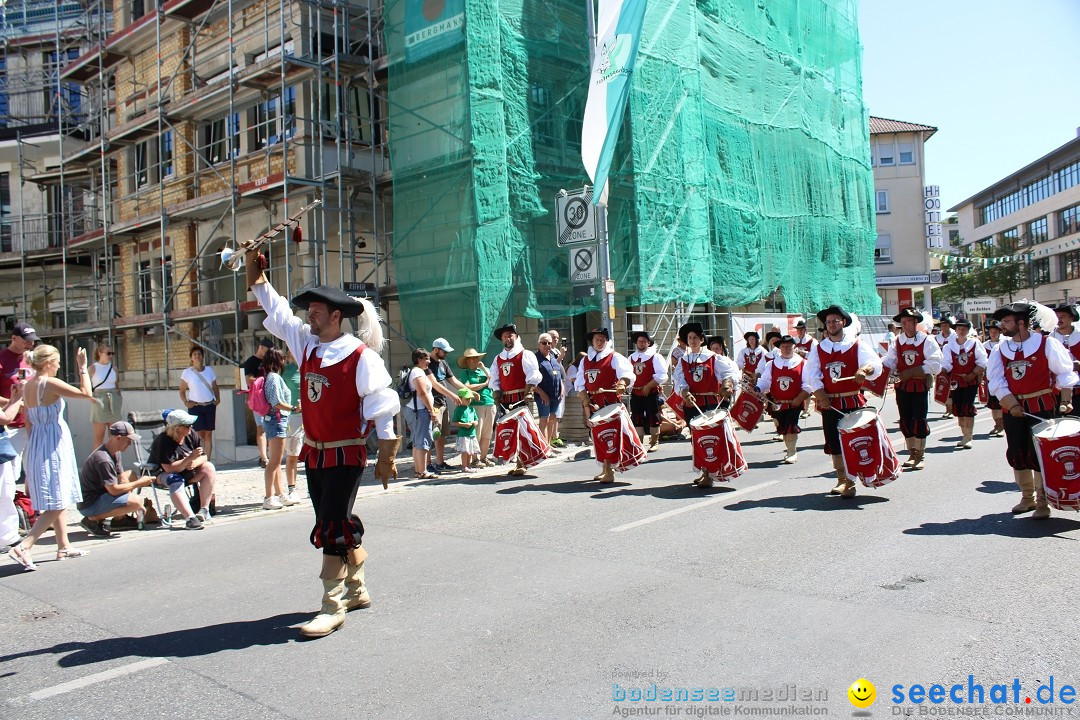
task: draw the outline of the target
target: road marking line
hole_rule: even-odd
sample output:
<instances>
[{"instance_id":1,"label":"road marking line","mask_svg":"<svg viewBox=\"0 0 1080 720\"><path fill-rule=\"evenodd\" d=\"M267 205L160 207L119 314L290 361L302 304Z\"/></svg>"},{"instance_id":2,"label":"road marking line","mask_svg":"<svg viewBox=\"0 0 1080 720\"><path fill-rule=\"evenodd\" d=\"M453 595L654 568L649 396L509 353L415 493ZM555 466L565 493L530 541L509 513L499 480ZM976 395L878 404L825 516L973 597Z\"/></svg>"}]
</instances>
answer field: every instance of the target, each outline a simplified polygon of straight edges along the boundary
<instances>
[{"instance_id":1,"label":"road marking line","mask_svg":"<svg viewBox=\"0 0 1080 720\"><path fill-rule=\"evenodd\" d=\"M30 693L26 698L31 701L38 701L87 687L94 684L131 674L167 663L168 659L161 657L153 657L93 674L74 680Z\"/></svg>"},{"instance_id":2,"label":"road marking line","mask_svg":"<svg viewBox=\"0 0 1080 720\"><path fill-rule=\"evenodd\" d=\"M610 529L611 532L621 532L658 521L707 506L726 501L732 498L746 494L765 487L773 485L780 481L774 480L720 495L707 500L662 513Z\"/></svg>"}]
</instances>

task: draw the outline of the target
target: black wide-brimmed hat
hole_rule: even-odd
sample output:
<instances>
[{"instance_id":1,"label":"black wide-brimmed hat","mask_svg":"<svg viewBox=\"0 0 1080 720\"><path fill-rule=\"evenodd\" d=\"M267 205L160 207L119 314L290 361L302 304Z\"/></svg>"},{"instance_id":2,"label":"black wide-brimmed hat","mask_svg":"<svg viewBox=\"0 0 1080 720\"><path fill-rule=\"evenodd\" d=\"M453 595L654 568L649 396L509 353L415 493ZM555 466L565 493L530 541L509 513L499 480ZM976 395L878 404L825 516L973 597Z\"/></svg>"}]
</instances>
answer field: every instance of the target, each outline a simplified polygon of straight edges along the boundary
<instances>
[{"instance_id":1,"label":"black wide-brimmed hat","mask_svg":"<svg viewBox=\"0 0 1080 720\"><path fill-rule=\"evenodd\" d=\"M722 336L712 336L708 338L705 343L704 342L705 347L711 347L714 343L719 343L726 352L726 339Z\"/></svg>"},{"instance_id":2,"label":"black wide-brimmed hat","mask_svg":"<svg viewBox=\"0 0 1080 720\"><path fill-rule=\"evenodd\" d=\"M782 333L776 330L768 331L765 336L765 340L766 344L773 338L778 338L782 337Z\"/></svg>"},{"instance_id":3,"label":"black wide-brimmed hat","mask_svg":"<svg viewBox=\"0 0 1080 720\"><path fill-rule=\"evenodd\" d=\"M921 322L923 318L922 312L911 306L906 306L900 310L900 312L892 318L896 322L900 322L904 317L913 318L917 321Z\"/></svg>"},{"instance_id":4,"label":"black wide-brimmed hat","mask_svg":"<svg viewBox=\"0 0 1080 720\"><path fill-rule=\"evenodd\" d=\"M684 342L688 342L688 333L693 332L704 339L705 333L702 324L698 322L690 322L684 324L679 328L678 335L679 339Z\"/></svg>"},{"instance_id":5,"label":"black wide-brimmed hat","mask_svg":"<svg viewBox=\"0 0 1080 720\"><path fill-rule=\"evenodd\" d=\"M599 327L601 328L595 328L586 333L586 338L587 342L591 344L594 336L598 334L603 335L606 340L610 341L610 333L607 328Z\"/></svg>"},{"instance_id":6,"label":"black wide-brimmed hat","mask_svg":"<svg viewBox=\"0 0 1080 720\"><path fill-rule=\"evenodd\" d=\"M654 342L647 331L639 330L639 331L635 331L630 334L630 338L632 342L636 343L639 337L644 337L647 341L650 346L654 345Z\"/></svg>"},{"instance_id":7,"label":"black wide-brimmed hat","mask_svg":"<svg viewBox=\"0 0 1080 720\"><path fill-rule=\"evenodd\" d=\"M365 306L359 299L349 295L340 289L329 286L317 286L301 293L292 299L292 304L303 310L307 310L311 302L320 302L339 310L344 318L354 318L359 316L364 312Z\"/></svg>"},{"instance_id":8,"label":"black wide-brimmed hat","mask_svg":"<svg viewBox=\"0 0 1080 720\"><path fill-rule=\"evenodd\" d=\"M1006 317L1013 316L1017 316L1027 318L1031 317L1033 306L1028 303L1021 303L1017 302L1003 306L994 312L992 316L994 320L1000 321Z\"/></svg>"},{"instance_id":9,"label":"black wide-brimmed hat","mask_svg":"<svg viewBox=\"0 0 1080 720\"><path fill-rule=\"evenodd\" d=\"M1000 330L1000 323L996 320L991 320L987 323L986 328L987 330L994 329Z\"/></svg>"},{"instance_id":10,"label":"black wide-brimmed hat","mask_svg":"<svg viewBox=\"0 0 1080 720\"><path fill-rule=\"evenodd\" d=\"M795 323L794 327L797 329L805 329L806 327L806 323L805 319L801 318Z\"/></svg>"},{"instance_id":11,"label":"black wide-brimmed hat","mask_svg":"<svg viewBox=\"0 0 1080 720\"><path fill-rule=\"evenodd\" d=\"M953 323L953 326L956 327L964 326L970 329L972 326L971 322L966 318L960 318Z\"/></svg>"},{"instance_id":12,"label":"black wide-brimmed hat","mask_svg":"<svg viewBox=\"0 0 1080 720\"><path fill-rule=\"evenodd\" d=\"M954 327L956 324L956 318L950 315L944 315L935 323L939 326L943 324L948 324Z\"/></svg>"},{"instance_id":13,"label":"black wide-brimmed hat","mask_svg":"<svg viewBox=\"0 0 1080 720\"><path fill-rule=\"evenodd\" d=\"M1075 305L1067 304L1056 306L1055 313L1060 312L1067 312L1074 322L1080 320L1080 314Z\"/></svg>"},{"instance_id":14,"label":"black wide-brimmed hat","mask_svg":"<svg viewBox=\"0 0 1080 720\"><path fill-rule=\"evenodd\" d=\"M760 342L760 336L758 332L754 331L749 331L744 334L744 341L747 340L751 336L755 337Z\"/></svg>"},{"instance_id":15,"label":"black wide-brimmed hat","mask_svg":"<svg viewBox=\"0 0 1080 720\"><path fill-rule=\"evenodd\" d=\"M795 344L797 341L790 335L782 335L778 341L778 345L788 344L786 343Z\"/></svg>"},{"instance_id":16,"label":"black wide-brimmed hat","mask_svg":"<svg viewBox=\"0 0 1080 720\"><path fill-rule=\"evenodd\" d=\"M828 315L833 314L840 315L843 319L845 328L853 322L851 316L849 313L839 306L834 304L818 312L816 315L820 322L825 323Z\"/></svg>"},{"instance_id":17,"label":"black wide-brimmed hat","mask_svg":"<svg viewBox=\"0 0 1080 720\"><path fill-rule=\"evenodd\" d=\"M519 334L515 323L508 323L496 329L493 334L496 340L502 341L502 335L508 331L512 332L516 335Z\"/></svg>"}]
</instances>

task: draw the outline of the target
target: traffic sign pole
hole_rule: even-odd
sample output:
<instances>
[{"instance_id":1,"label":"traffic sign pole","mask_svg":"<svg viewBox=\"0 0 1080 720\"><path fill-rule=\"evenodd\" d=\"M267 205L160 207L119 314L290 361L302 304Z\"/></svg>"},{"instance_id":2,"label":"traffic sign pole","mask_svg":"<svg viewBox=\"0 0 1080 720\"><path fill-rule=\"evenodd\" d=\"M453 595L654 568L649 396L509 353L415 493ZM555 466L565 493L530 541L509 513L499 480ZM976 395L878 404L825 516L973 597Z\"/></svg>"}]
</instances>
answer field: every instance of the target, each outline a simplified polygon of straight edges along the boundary
<instances>
[{"instance_id":1,"label":"traffic sign pole","mask_svg":"<svg viewBox=\"0 0 1080 720\"><path fill-rule=\"evenodd\" d=\"M602 289L603 307L602 326L607 329L610 337L614 338L615 300L614 295L614 284L611 280L611 274L608 233L608 210L606 204L597 204L597 232L599 244L600 279ZM605 187L605 195L608 188Z\"/></svg>"}]
</instances>

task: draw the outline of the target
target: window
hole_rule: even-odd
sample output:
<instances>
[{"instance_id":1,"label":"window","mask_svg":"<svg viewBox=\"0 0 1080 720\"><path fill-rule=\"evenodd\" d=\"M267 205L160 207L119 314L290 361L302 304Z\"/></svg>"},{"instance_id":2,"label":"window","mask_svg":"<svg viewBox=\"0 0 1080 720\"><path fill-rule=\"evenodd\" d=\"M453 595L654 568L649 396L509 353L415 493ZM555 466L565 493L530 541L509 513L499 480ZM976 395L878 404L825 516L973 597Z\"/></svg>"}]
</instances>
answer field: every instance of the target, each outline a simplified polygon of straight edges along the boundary
<instances>
[{"instance_id":1,"label":"window","mask_svg":"<svg viewBox=\"0 0 1080 720\"><path fill-rule=\"evenodd\" d=\"M131 0L130 8L131 8L130 12L129 23L134 21L144 16L145 14L145 0Z\"/></svg>"},{"instance_id":2,"label":"window","mask_svg":"<svg viewBox=\"0 0 1080 720\"><path fill-rule=\"evenodd\" d=\"M12 237L13 237L11 200L10 187L10 173L0 173L0 252L13 252L13 246Z\"/></svg>"},{"instance_id":3,"label":"window","mask_svg":"<svg viewBox=\"0 0 1080 720\"><path fill-rule=\"evenodd\" d=\"M173 267L170 255L166 256L164 264L157 258L140 261L138 267L138 277L137 314L146 314L162 312L165 299L171 299L173 280Z\"/></svg>"},{"instance_id":4,"label":"window","mask_svg":"<svg viewBox=\"0 0 1080 720\"><path fill-rule=\"evenodd\" d=\"M895 151L893 143L889 142L890 143L879 143L878 160L880 166L891 166L895 165Z\"/></svg>"},{"instance_id":5,"label":"window","mask_svg":"<svg viewBox=\"0 0 1080 720\"><path fill-rule=\"evenodd\" d=\"M879 214L889 213L889 199L887 190L878 190L876 193L876 212Z\"/></svg>"},{"instance_id":6,"label":"window","mask_svg":"<svg viewBox=\"0 0 1080 720\"><path fill-rule=\"evenodd\" d=\"M914 164L914 143L899 143L899 164L903 165Z\"/></svg>"},{"instance_id":7,"label":"window","mask_svg":"<svg viewBox=\"0 0 1080 720\"><path fill-rule=\"evenodd\" d=\"M153 269L151 261L147 260L139 263L138 270L138 281L137 314L148 314L153 312L154 301L153 286Z\"/></svg>"},{"instance_id":8,"label":"window","mask_svg":"<svg viewBox=\"0 0 1080 720\"><path fill-rule=\"evenodd\" d=\"M1080 231L1080 205L1075 205L1060 212L1059 237Z\"/></svg>"},{"instance_id":9,"label":"window","mask_svg":"<svg viewBox=\"0 0 1080 720\"><path fill-rule=\"evenodd\" d=\"M891 250L891 235L887 234L878 235L875 247L875 263L882 264L892 263Z\"/></svg>"},{"instance_id":10,"label":"window","mask_svg":"<svg viewBox=\"0 0 1080 720\"><path fill-rule=\"evenodd\" d=\"M296 97L295 88L289 86L285 91L283 103L280 95L275 96L249 110L249 148L253 149L271 146L294 134L296 118L295 111Z\"/></svg>"},{"instance_id":11,"label":"window","mask_svg":"<svg viewBox=\"0 0 1080 720\"><path fill-rule=\"evenodd\" d=\"M530 111L534 141L548 147L558 147L560 142L557 136L557 124L554 110L554 106L550 91L538 83L533 83L530 88Z\"/></svg>"},{"instance_id":12,"label":"window","mask_svg":"<svg viewBox=\"0 0 1080 720\"><path fill-rule=\"evenodd\" d=\"M1030 243L1036 244L1047 240L1048 234L1048 222L1046 216L1037 220L1028 223L1028 231L1027 233Z\"/></svg>"},{"instance_id":13,"label":"window","mask_svg":"<svg viewBox=\"0 0 1080 720\"><path fill-rule=\"evenodd\" d=\"M240 144L239 113L234 113L231 118L227 115L208 121L200 130L199 155L207 165L215 165L230 159L230 142L231 144L231 157L238 157Z\"/></svg>"},{"instance_id":14,"label":"window","mask_svg":"<svg viewBox=\"0 0 1080 720\"><path fill-rule=\"evenodd\" d=\"M173 139L171 130L165 130L160 137L160 141L159 156L160 160L159 165L161 177L166 178L170 177L174 174L173 159Z\"/></svg>"},{"instance_id":15,"label":"window","mask_svg":"<svg viewBox=\"0 0 1080 720\"><path fill-rule=\"evenodd\" d=\"M371 143L373 134L372 128L370 98L367 89L360 87L339 88L338 92L333 92L331 84L324 82L321 112L322 120L321 126L324 137L333 138L340 134L343 140L353 142ZM347 97L347 108L346 115L338 112L340 97ZM379 115L379 106L376 102L376 115Z\"/></svg>"},{"instance_id":16,"label":"window","mask_svg":"<svg viewBox=\"0 0 1080 720\"><path fill-rule=\"evenodd\" d=\"M980 240L977 243L978 247L985 249L992 248L995 246L995 242L994 235Z\"/></svg>"},{"instance_id":17,"label":"window","mask_svg":"<svg viewBox=\"0 0 1080 720\"><path fill-rule=\"evenodd\" d=\"M1025 185L1020 189L978 208L978 217L981 225L992 222L1011 213L1080 184L1080 161L1075 161L1069 165L1037 179Z\"/></svg>"},{"instance_id":18,"label":"window","mask_svg":"<svg viewBox=\"0 0 1080 720\"><path fill-rule=\"evenodd\" d=\"M1014 227L1006 230L1001 233L1001 248L1007 252L1014 250L1021 245L1018 229Z\"/></svg>"},{"instance_id":19,"label":"window","mask_svg":"<svg viewBox=\"0 0 1080 720\"><path fill-rule=\"evenodd\" d=\"M43 62L43 68L48 85L44 88L45 96L45 106L48 110L49 116L55 119L59 117L76 125L81 123L86 119L82 107L82 90L79 84L69 82L59 83L59 73L63 66L78 58L79 54L78 48L71 48L58 56L55 51L46 53Z\"/></svg>"},{"instance_id":20,"label":"window","mask_svg":"<svg viewBox=\"0 0 1080 720\"><path fill-rule=\"evenodd\" d=\"M0 56L0 127L4 127L8 126L9 106L7 88L6 61L6 57Z\"/></svg>"},{"instance_id":21,"label":"window","mask_svg":"<svg viewBox=\"0 0 1080 720\"><path fill-rule=\"evenodd\" d=\"M1080 250L1074 250L1060 255L1060 268L1062 280L1072 280L1080 278Z\"/></svg>"},{"instance_id":22,"label":"window","mask_svg":"<svg viewBox=\"0 0 1080 720\"><path fill-rule=\"evenodd\" d=\"M133 176L134 184L133 190L137 190L146 186L149 184L149 141L143 141L135 145L132 149L132 162L134 170Z\"/></svg>"},{"instance_id":23,"label":"window","mask_svg":"<svg viewBox=\"0 0 1080 720\"><path fill-rule=\"evenodd\" d=\"M1034 286L1044 285L1050 282L1050 258L1042 258L1031 263L1032 282Z\"/></svg>"}]
</instances>

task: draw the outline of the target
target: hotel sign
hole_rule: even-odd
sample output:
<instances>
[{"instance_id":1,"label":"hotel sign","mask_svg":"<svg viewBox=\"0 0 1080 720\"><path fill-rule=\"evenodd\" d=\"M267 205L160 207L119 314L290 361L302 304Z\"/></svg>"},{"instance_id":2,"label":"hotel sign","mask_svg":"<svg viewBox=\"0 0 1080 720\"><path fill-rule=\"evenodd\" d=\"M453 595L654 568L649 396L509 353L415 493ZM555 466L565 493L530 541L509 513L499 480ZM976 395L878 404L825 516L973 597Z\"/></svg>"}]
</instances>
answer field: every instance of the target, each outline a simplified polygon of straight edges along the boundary
<instances>
[{"instance_id":1,"label":"hotel sign","mask_svg":"<svg viewBox=\"0 0 1080 720\"><path fill-rule=\"evenodd\" d=\"M942 232L940 190L939 185L924 186L924 218L926 242L927 248L943 248L944 244Z\"/></svg>"}]
</instances>

